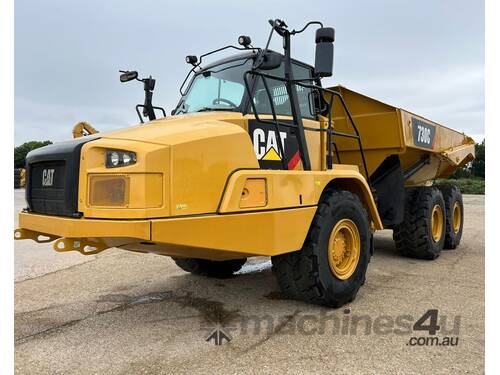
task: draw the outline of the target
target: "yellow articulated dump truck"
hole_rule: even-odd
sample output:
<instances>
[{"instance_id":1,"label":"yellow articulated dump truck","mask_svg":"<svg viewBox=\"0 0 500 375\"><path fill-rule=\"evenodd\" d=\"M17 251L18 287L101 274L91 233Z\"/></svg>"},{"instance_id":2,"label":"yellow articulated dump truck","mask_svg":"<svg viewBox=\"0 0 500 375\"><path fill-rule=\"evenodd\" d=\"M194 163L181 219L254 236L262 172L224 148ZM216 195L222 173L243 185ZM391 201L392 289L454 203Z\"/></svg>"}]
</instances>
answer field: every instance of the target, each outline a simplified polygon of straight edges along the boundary
<instances>
[{"instance_id":1,"label":"yellow articulated dump truck","mask_svg":"<svg viewBox=\"0 0 500 375\"><path fill-rule=\"evenodd\" d=\"M253 47L249 36L239 36L237 46L230 45L200 56L186 56L190 71L180 88L181 98L169 117L165 110L152 104L154 78L139 78L136 71L122 71L121 82L140 81L144 86L145 102L135 107L142 124L116 131L92 134L32 151L27 158L26 209L19 214L19 226L14 235L16 240L31 239L37 242L52 242L56 252L78 251L84 254L94 254L112 247L131 251L171 256L184 271L212 277L228 277L240 269L249 256L271 256L272 269L283 292L295 299L336 307L352 301L365 281L366 270L374 250L373 232L392 228L397 249L402 255L422 259L436 259L443 248L458 247L462 233L464 216L461 192L454 186L434 186L432 180L449 176L474 158L474 142L470 137L414 114L378 101L340 86L328 88L321 87L321 78L332 76L334 30L314 20L299 30L291 29L282 20L273 20L267 45L262 48ZM291 58L291 38L309 28L315 28L316 49L314 67ZM207 64L203 63L210 55L236 49L234 55ZM283 52L268 49L273 35L283 40Z\"/></svg>"}]
</instances>

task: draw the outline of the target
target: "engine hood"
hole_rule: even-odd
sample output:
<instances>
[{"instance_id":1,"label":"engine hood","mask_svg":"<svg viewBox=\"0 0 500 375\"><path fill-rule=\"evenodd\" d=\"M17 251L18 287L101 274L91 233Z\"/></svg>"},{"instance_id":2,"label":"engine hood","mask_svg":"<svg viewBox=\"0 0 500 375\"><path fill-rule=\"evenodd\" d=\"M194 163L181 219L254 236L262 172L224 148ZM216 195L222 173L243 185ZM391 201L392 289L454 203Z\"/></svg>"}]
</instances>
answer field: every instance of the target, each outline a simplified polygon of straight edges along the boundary
<instances>
[{"instance_id":1,"label":"engine hood","mask_svg":"<svg viewBox=\"0 0 500 375\"><path fill-rule=\"evenodd\" d=\"M170 146L195 141L200 139L234 133L244 132L242 126L245 120L244 116L240 113L230 112L219 112L208 112L179 115L160 119L144 124L100 134L101 138L139 141Z\"/></svg>"}]
</instances>

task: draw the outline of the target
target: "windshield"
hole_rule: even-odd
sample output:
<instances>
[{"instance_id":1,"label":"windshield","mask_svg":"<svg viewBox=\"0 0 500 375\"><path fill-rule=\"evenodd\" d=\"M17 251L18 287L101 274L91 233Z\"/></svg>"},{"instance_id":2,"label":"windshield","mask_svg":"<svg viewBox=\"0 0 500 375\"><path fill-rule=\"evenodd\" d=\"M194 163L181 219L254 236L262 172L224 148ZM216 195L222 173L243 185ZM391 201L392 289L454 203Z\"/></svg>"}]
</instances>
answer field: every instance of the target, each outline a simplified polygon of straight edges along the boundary
<instances>
[{"instance_id":1,"label":"windshield","mask_svg":"<svg viewBox=\"0 0 500 375\"><path fill-rule=\"evenodd\" d=\"M188 91L181 100L175 112L177 114L214 110L233 110L240 107L245 92L244 77L244 73L252 68L253 59L249 59L234 61L219 65L199 73L195 76L190 86Z\"/></svg>"}]
</instances>

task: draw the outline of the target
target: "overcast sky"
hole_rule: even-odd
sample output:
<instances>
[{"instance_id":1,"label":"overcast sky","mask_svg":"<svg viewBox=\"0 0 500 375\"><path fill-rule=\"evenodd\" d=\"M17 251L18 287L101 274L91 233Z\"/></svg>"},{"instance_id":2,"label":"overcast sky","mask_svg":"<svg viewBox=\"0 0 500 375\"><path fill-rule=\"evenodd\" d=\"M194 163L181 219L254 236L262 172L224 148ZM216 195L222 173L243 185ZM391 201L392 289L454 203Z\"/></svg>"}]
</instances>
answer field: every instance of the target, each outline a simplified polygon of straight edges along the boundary
<instances>
[{"instance_id":1,"label":"overcast sky","mask_svg":"<svg viewBox=\"0 0 500 375\"><path fill-rule=\"evenodd\" d=\"M284 19L291 28L301 28L308 20L318 20L336 29L334 77L323 81L324 87L338 83L375 98L406 109L471 135L478 141L484 136L484 4L481 0L305 1L234 1L130 1L90 0L77 2L64 0L15 0L15 145L31 140L47 140L58 141L71 138L71 127L78 121L87 121L101 131L133 125L138 122L134 109L134 105L143 101L143 90L138 82L119 83L119 69L133 69L157 79L154 102L170 111L179 99L178 88L188 70L184 57L188 54L200 54L225 45L236 43L239 34L251 35L254 46L263 46L270 29L266 20L273 18ZM295 38L292 53L295 58L312 63L314 58L314 32L309 31ZM272 48L279 50L280 44L277 38Z\"/></svg>"}]
</instances>

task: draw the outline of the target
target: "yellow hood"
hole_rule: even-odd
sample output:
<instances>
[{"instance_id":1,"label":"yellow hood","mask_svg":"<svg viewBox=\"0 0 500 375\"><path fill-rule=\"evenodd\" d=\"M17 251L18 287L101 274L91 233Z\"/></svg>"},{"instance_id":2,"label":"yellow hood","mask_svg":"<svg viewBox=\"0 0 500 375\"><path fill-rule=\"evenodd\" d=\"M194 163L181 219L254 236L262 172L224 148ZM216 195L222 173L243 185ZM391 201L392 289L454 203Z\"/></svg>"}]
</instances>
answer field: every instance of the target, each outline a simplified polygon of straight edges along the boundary
<instances>
[{"instance_id":1,"label":"yellow hood","mask_svg":"<svg viewBox=\"0 0 500 375\"><path fill-rule=\"evenodd\" d=\"M231 112L219 112L205 112L174 116L160 119L144 124L100 134L100 138L130 140L172 146L172 145L190 142L205 138L242 132L245 119L241 113Z\"/></svg>"}]
</instances>

